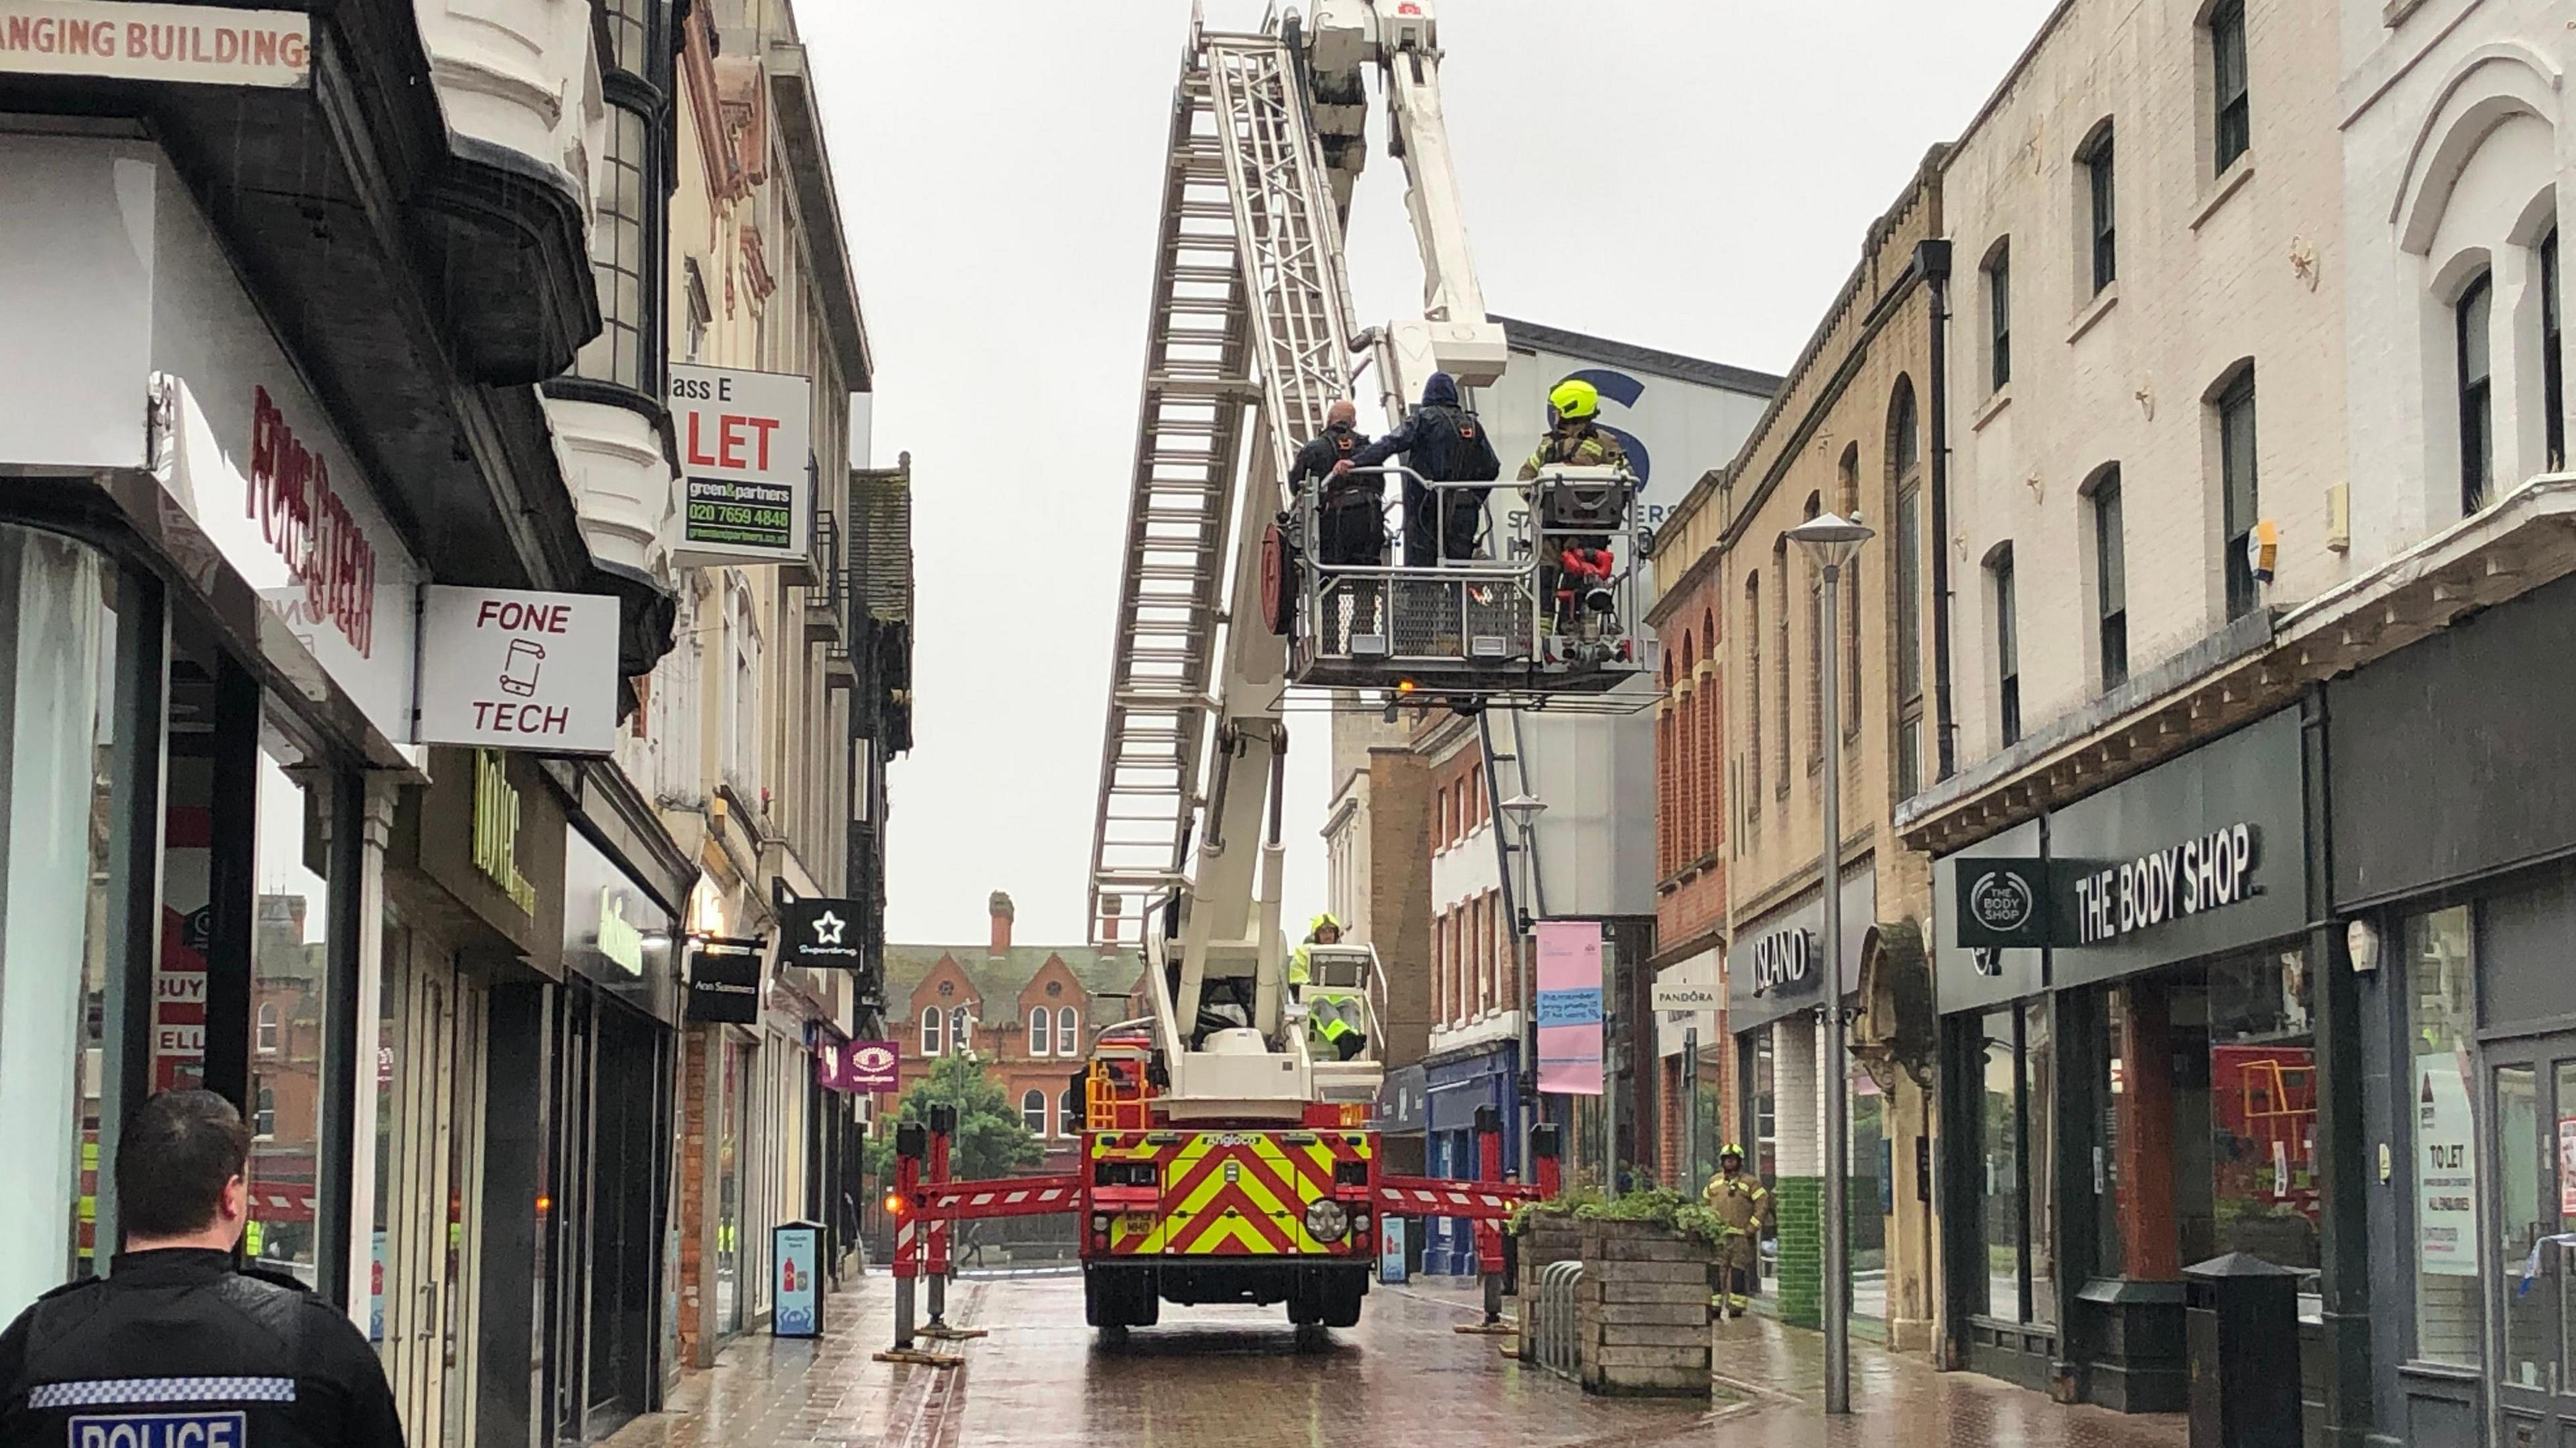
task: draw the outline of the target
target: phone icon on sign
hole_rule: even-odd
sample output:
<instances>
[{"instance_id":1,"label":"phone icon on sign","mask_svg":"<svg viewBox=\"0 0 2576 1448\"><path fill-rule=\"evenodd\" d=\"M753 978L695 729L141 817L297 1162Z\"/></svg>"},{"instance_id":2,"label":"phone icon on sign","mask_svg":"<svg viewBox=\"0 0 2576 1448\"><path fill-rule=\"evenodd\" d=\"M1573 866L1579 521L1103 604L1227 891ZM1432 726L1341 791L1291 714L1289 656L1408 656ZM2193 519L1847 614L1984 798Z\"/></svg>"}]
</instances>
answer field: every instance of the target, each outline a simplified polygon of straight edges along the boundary
<instances>
[{"instance_id":1,"label":"phone icon on sign","mask_svg":"<svg viewBox=\"0 0 2576 1448\"><path fill-rule=\"evenodd\" d=\"M516 696L526 697L536 693L538 675L546 653L543 646L529 639L514 639L510 645L498 682L501 689Z\"/></svg>"}]
</instances>

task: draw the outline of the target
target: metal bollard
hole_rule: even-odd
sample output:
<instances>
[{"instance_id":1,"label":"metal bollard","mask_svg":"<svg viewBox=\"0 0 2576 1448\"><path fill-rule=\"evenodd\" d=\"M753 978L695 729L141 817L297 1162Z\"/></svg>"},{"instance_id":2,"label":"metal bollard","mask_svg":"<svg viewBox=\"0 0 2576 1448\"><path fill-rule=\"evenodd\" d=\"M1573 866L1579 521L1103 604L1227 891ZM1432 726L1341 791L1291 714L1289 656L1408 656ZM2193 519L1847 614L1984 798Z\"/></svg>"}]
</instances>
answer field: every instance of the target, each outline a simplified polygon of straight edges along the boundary
<instances>
[{"instance_id":1,"label":"metal bollard","mask_svg":"<svg viewBox=\"0 0 2576 1448\"><path fill-rule=\"evenodd\" d=\"M915 1306L921 1255L919 1212L921 1166L927 1151L925 1132L919 1124L903 1124L897 1130L896 1183L889 1205L897 1217L896 1238L890 1267L896 1280L894 1349L910 1350L916 1337Z\"/></svg>"}]
</instances>

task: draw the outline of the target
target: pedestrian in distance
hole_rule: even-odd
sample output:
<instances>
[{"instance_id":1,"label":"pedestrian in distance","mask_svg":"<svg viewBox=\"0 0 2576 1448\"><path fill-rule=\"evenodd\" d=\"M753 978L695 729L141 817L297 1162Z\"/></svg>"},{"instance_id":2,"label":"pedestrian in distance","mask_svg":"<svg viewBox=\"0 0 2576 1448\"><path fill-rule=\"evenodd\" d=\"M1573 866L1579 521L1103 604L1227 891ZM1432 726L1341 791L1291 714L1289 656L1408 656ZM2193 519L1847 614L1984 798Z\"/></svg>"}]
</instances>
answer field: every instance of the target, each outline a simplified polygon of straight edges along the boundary
<instances>
[{"instance_id":1,"label":"pedestrian in distance","mask_svg":"<svg viewBox=\"0 0 2576 1448\"><path fill-rule=\"evenodd\" d=\"M1287 485L1294 496L1313 483L1322 485L1317 514L1318 563L1326 568L1381 566L1386 553L1382 479L1376 474L1353 476L1346 466L1370 440L1355 427L1356 409L1347 398L1330 404L1325 431L1304 444L1293 462ZM1377 589L1375 579L1328 579L1329 598L1342 618L1328 622L1342 624L1347 632L1373 632ZM1347 652L1346 641L1333 651Z\"/></svg>"},{"instance_id":2,"label":"pedestrian in distance","mask_svg":"<svg viewBox=\"0 0 2576 1448\"><path fill-rule=\"evenodd\" d=\"M1769 1193L1757 1178L1743 1174L1744 1155L1740 1147L1729 1143L1719 1154L1720 1171L1704 1188L1704 1203L1720 1220L1721 1230L1714 1267L1719 1282L1711 1300L1712 1313L1722 1309L1729 1317L1743 1317L1757 1275L1759 1244L1770 1204Z\"/></svg>"},{"instance_id":3,"label":"pedestrian in distance","mask_svg":"<svg viewBox=\"0 0 2576 1448\"><path fill-rule=\"evenodd\" d=\"M1408 568L1434 567L1440 562L1474 558L1488 490L1481 488L1448 489L1439 493L1444 502L1435 511L1431 483L1492 483L1500 474L1500 460L1481 421L1464 406L1456 380L1447 372L1434 372L1425 383L1421 402L1395 431L1363 448L1349 461L1352 468L1374 467L1401 453L1414 476L1404 479L1404 565Z\"/></svg>"},{"instance_id":4,"label":"pedestrian in distance","mask_svg":"<svg viewBox=\"0 0 2576 1448\"><path fill-rule=\"evenodd\" d=\"M76 1448L401 1448L403 1435L393 1396L373 1348L344 1312L288 1276L237 1267L234 1252L248 1217L248 1132L236 1107L213 1092L193 1089L160 1093L145 1103L121 1135L113 1168L124 1243L106 1277L72 1283L45 1294L0 1335L0 1444L59 1445Z\"/></svg>"}]
</instances>

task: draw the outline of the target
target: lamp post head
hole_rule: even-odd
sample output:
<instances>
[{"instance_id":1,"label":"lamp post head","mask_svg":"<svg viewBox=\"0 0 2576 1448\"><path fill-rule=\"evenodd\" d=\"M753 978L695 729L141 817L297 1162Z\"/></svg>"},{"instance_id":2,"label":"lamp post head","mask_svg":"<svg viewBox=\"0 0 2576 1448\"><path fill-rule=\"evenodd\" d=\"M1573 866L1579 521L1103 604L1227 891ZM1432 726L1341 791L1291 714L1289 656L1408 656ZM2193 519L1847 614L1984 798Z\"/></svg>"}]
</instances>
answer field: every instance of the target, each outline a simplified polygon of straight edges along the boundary
<instances>
[{"instance_id":1,"label":"lamp post head","mask_svg":"<svg viewBox=\"0 0 2576 1448\"><path fill-rule=\"evenodd\" d=\"M1545 811L1548 807L1544 802L1524 792L1503 801L1496 807L1503 812L1525 820Z\"/></svg>"},{"instance_id":2,"label":"lamp post head","mask_svg":"<svg viewBox=\"0 0 2576 1448\"><path fill-rule=\"evenodd\" d=\"M1838 570L1852 559L1863 543L1875 536L1874 531L1862 523L1857 516L1847 519L1828 512L1806 521L1786 533L1786 538L1800 547L1820 566L1828 570Z\"/></svg>"}]
</instances>

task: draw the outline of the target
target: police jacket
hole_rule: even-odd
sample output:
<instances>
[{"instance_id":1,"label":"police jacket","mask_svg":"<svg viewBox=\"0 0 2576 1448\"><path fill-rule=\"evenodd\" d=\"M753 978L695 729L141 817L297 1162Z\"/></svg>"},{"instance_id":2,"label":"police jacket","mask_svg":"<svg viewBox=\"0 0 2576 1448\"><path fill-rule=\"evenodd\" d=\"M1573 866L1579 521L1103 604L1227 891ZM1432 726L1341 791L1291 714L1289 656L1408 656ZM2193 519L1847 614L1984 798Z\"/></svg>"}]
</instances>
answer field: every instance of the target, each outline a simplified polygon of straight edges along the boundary
<instances>
[{"instance_id":1,"label":"police jacket","mask_svg":"<svg viewBox=\"0 0 2576 1448\"><path fill-rule=\"evenodd\" d=\"M1448 373L1434 373L1426 383L1423 399L1397 430L1360 450L1353 460L1355 467L1377 466L1400 452L1412 470L1429 482L1484 482L1496 479L1500 467L1490 440L1475 414L1464 409L1458 387Z\"/></svg>"},{"instance_id":2,"label":"police jacket","mask_svg":"<svg viewBox=\"0 0 2576 1448\"><path fill-rule=\"evenodd\" d=\"M228 1252L202 1249L165 1249L117 1255L109 1277L75 1283L48 1293L0 1334L0 1444L71 1448L400 1448L403 1438L393 1397L375 1352L347 1316L289 1278L237 1270Z\"/></svg>"},{"instance_id":3,"label":"police jacket","mask_svg":"<svg viewBox=\"0 0 2576 1448\"><path fill-rule=\"evenodd\" d=\"M1323 480L1327 503L1337 505L1372 501L1383 493L1383 480L1376 474L1332 480L1334 464L1353 457L1369 443L1367 437L1352 426L1334 426L1306 443L1294 458L1288 481L1292 493L1301 492L1308 482Z\"/></svg>"}]
</instances>

